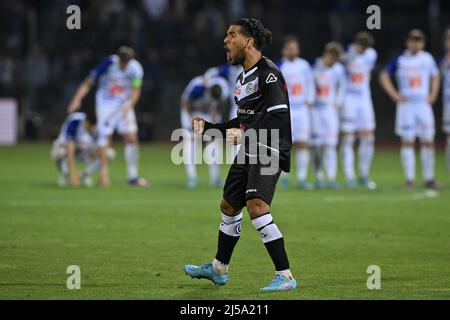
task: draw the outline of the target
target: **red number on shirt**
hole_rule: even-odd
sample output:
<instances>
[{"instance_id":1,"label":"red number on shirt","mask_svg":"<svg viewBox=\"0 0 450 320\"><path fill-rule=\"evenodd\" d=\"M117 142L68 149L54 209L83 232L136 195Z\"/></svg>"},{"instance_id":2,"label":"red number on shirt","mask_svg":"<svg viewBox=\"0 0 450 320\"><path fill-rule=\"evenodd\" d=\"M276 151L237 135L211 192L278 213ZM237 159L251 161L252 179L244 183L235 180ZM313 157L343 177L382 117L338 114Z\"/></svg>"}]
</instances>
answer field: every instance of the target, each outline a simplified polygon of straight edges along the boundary
<instances>
[{"instance_id":1,"label":"red number on shirt","mask_svg":"<svg viewBox=\"0 0 450 320\"><path fill-rule=\"evenodd\" d=\"M354 84L361 84L363 82L364 78L364 74L362 73L352 73L351 76L351 82Z\"/></svg>"},{"instance_id":2,"label":"red number on shirt","mask_svg":"<svg viewBox=\"0 0 450 320\"><path fill-rule=\"evenodd\" d=\"M296 96L298 96L302 94L302 85L298 83L299 84L293 84L291 87L291 95Z\"/></svg>"},{"instance_id":3,"label":"red number on shirt","mask_svg":"<svg viewBox=\"0 0 450 320\"><path fill-rule=\"evenodd\" d=\"M325 85L321 86L317 86L317 90L316 91L318 96L320 97L324 97L329 95L330 90L329 86Z\"/></svg>"},{"instance_id":4,"label":"red number on shirt","mask_svg":"<svg viewBox=\"0 0 450 320\"><path fill-rule=\"evenodd\" d=\"M422 86L422 81L420 76L413 76L409 78L409 87L412 88L417 88Z\"/></svg>"}]
</instances>

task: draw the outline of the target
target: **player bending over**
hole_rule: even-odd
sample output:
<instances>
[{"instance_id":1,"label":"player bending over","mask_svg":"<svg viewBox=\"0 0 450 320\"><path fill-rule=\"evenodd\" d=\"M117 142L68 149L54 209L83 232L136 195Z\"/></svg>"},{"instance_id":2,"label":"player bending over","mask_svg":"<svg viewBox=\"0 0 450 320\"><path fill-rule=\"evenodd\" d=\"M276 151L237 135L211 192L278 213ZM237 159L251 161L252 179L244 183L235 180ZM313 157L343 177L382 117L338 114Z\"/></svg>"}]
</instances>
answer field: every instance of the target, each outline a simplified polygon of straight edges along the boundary
<instances>
[{"instance_id":1,"label":"player bending over","mask_svg":"<svg viewBox=\"0 0 450 320\"><path fill-rule=\"evenodd\" d=\"M341 147L342 160L345 177L349 188L356 188L354 161L354 153L355 133L358 133L359 145L359 183L364 186L370 189L376 188L376 183L369 179L369 173L374 153L375 129L375 118L372 101L370 87L371 72L375 65L377 57L376 51L372 48L373 44L373 36L367 32L360 32L356 34L354 41L349 47L345 59L345 65L347 76L347 89L345 102L341 114L341 130L342 134Z\"/></svg>"},{"instance_id":2,"label":"player bending over","mask_svg":"<svg viewBox=\"0 0 450 320\"><path fill-rule=\"evenodd\" d=\"M343 106L345 95L346 80L344 67L339 61L343 51L341 45L335 42L329 42L325 47L322 57L316 59L313 68L316 91L315 101L311 111L312 121L312 140L314 155L314 166L316 182L316 188L325 188L323 168L325 168L328 188L335 189L339 187L336 181L337 167L337 147L339 135L339 111Z\"/></svg>"},{"instance_id":3,"label":"player bending over","mask_svg":"<svg viewBox=\"0 0 450 320\"><path fill-rule=\"evenodd\" d=\"M423 50L425 43L425 36L422 31L415 29L409 32L406 42L406 51L392 59L380 74L380 84L389 96L397 103L396 112L396 134L400 136L402 141L401 152L401 159L406 180L406 188L414 188L415 180L415 152L414 148L416 136L420 139L421 144L420 153L423 170L424 183L426 188L439 189L440 185L435 180L435 155L434 148L435 122L432 107L438 96L440 81L439 72L435 61L431 54ZM390 77L395 75L397 81L398 91L394 86Z\"/></svg>"},{"instance_id":4,"label":"player bending over","mask_svg":"<svg viewBox=\"0 0 450 320\"><path fill-rule=\"evenodd\" d=\"M238 65L233 65L227 62L225 64L215 67L210 68L205 72L204 77L207 79L219 76L227 80L229 92L234 92L235 88L236 80L242 71L242 66ZM234 119L237 115L238 106L234 100L234 95L229 93L230 103L230 109L229 116L228 120ZM239 149L239 145L226 145L230 150L229 154L230 156L228 160L232 162L237 153Z\"/></svg>"},{"instance_id":5,"label":"player bending over","mask_svg":"<svg viewBox=\"0 0 450 320\"><path fill-rule=\"evenodd\" d=\"M70 114L65 120L57 138L53 143L51 154L52 159L56 162L57 167L60 174L59 181L59 186L65 186L69 183L75 187L80 185L80 181L86 186L93 186L91 175L100 170L100 160L98 147L95 140L96 138L95 126L92 121L89 121L84 113L80 112ZM76 160L87 164L79 176L76 165ZM108 160L112 160L114 156L114 150L108 149Z\"/></svg>"},{"instance_id":6,"label":"player bending over","mask_svg":"<svg viewBox=\"0 0 450 320\"><path fill-rule=\"evenodd\" d=\"M282 73L286 81L289 97L291 116L292 139L296 152L297 178L297 186L302 189L311 189L307 182L307 176L309 161L309 146L311 135L311 123L310 108L314 100L315 90L313 73L309 63L305 60L299 57L300 53L300 41L294 36L287 36L284 40L282 52L283 57L278 66ZM281 180L283 188L288 187L289 181L289 174L283 172L281 176Z\"/></svg>"},{"instance_id":7,"label":"player bending over","mask_svg":"<svg viewBox=\"0 0 450 320\"><path fill-rule=\"evenodd\" d=\"M115 129L123 137L125 144L124 152L127 170L128 183L133 186L146 187L148 182L138 176L138 162L139 154L136 118L134 108L140 96L143 77L143 70L141 65L134 57L134 51L131 47L121 46L116 55L109 56L93 69L90 74L79 87L68 108L68 112L72 113L80 108L82 100L88 93L97 80L98 88L96 94L96 113L99 136L100 155L101 159L100 183L103 187L110 184L107 151L111 144L112 136Z\"/></svg>"},{"instance_id":8,"label":"player bending over","mask_svg":"<svg viewBox=\"0 0 450 320\"><path fill-rule=\"evenodd\" d=\"M230 168L224 187L223 198L220 205L222 219L219 229L218 248L214 260L200 266L190 265L184 266L184 271L192 277L210 279L214 284L223 285L228 282L228 267L234 248L240 237L243 207L246 207L253 225L258 232L275 266L275 279L262 291L277 290L288 290L296 288L296 281L290 270L283 237L270 212L270 206L281 170L290 171L291 134L289 104L285 81L279 69L268 59L262 56L261 49L271 43L272 35L257 19L241 19L231 24L224 40L228 61L235 65L242 65L244 70L237 80L235 94L235 99L238 106L238 117L222 124L212 124L200 118L193 119L196 132L201 133L211 128L219 129L224 136L228 133L227 139L234 141L242 130L252 132L257 129L276 130L279 134L279 141L272 141L257 144L260 150L271 151L279 162L274 173L268 175L264 171L263 156L253 150L249 143L242 144L238 154ZM257 161L251 163L250 158Z\"/></svg>"},{"instance_id":9,"label":"player bending over","mask_svg":"<svg viewBox=\"0 0 450 320\"><path fill-rule=\"evenodd\" d=\"M206 79L202 76L198 76L191 80L183 93L181 99L181 119L182 127L192 132L192 119L195 117L200 117L208 121L212 122L221 121L221 116L220 111L224 103L228 102L229 96L228 85L224 79L217 76ZM186 138L185 136L183 149L189 163L185 165L188 178L187 183L187 188L195 188L197 185L197 174L195 161L196 157L195 155L193 134ZM209 170L210 182L211 186L222 187L223 183L220 177L220 171L218 155L214 159L210 159Z\"/></svg>"}]
</instances>

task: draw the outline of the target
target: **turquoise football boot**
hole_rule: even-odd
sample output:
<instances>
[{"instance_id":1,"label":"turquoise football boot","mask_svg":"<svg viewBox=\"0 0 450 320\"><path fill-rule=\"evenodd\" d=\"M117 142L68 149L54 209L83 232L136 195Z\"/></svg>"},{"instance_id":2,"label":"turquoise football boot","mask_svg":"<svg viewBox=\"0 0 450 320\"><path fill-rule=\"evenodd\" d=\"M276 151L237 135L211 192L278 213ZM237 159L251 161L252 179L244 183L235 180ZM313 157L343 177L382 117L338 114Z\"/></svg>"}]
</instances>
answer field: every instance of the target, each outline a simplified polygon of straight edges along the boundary
<instances>
[{"instance_id":1,"label":"turquoise football boot","mask_svg":"<svg viewBox=\"0 0 450 320\"><path fill-rule=\"evenodd\" d=\"M197 187L198 185L198 184L197 180L192 178L188 178L187 182L186 183L186 187L189 189L193 189Z\"/></svg>"},{"instance_id":2,"label":"turquoise football boot","mask_svg":"<svg viewBox=\"0 0 450 320\"><path fill-rule=\"evenodd\" d=\"M213 270L211 263L205 263L199 266L191 265L185 265L183 269L184 269L185 273L193 278L200 279L207 279L211 281L216 285L225 285L228 281L228 275L227 273L220 275Z\"/></svg>"},{"instance_id":3,"label":"turquoise football boot","mask_svg":"<svg viewBox=\"0 0 450 320\"><path fill-rule=\"evenodd\" d=\"M295 279L294 278L290 279L277 274L270 284L268 286L261 288L261 291L281 291L292 290L296 288L297 287L297 283Z\"/></svg>"},{"instance_id":4,"label":"turquoise football boot","mask_svg":"<svg viewBox=\"0 0 450 320\"><path fill-rule=\"evenodd\" d=\"M349 189L353 189L357 188L357 184L355 180L353 179L349 180L347 182L347 188Z\"/></svg>"},{"instance_id":5,"label":"turquoise football boot","mask_svg":"<svg viewBox=\"0 0 450 320\"><path fill-rule=\"evenodd\" d=\"M369 178L365 176L361 176L359 179L359 183L366 188L371 190L375 190L377 188L377 184Z\"/></svg>"},{"instance_id":6,"label":"turquoise football boot","mask_svg":"<svg viewBox=\"0 0 450 320\"><path fill-rule=\"evenodd\" d=\"M310 184L305 180L298 180L297 183L297 188L301 189L302 190L312 190L313 188L311 184Z\"/></svg>"},{"instance_id":7,"label":"turquoise football boot","mask_svg":"<svg viewBox=\"0 0 450 320\"><path fill-rule=\"evenodd\" d=\"M338 182L333 180L334 181L329 181L327 184L327 188L329 189L336 190L340 188L340 186Z\"/></svg>"}]
</instances>

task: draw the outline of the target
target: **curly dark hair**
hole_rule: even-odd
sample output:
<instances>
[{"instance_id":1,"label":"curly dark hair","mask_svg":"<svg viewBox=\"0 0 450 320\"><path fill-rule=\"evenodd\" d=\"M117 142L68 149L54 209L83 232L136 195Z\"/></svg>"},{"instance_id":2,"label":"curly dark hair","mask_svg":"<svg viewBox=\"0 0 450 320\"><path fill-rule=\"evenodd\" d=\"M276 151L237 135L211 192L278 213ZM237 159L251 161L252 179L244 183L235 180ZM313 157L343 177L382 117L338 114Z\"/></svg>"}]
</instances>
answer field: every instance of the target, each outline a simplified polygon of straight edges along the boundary
<instances>
[{"instance_id":1,"label":"curly dark hair","mask_svg":"<svg viewBox=\"0 0 450 320\"><path fill-rule=\"evenodd\" d=\"M242 31L245 36L250 37L254 39L254 45L257 50L260 50L265 47L272 43L272 32L264 27L262 23L258 20L253 18L242 18L231 23L231 25L236 25L240 26Z\"/></svg>"}]
</instances>

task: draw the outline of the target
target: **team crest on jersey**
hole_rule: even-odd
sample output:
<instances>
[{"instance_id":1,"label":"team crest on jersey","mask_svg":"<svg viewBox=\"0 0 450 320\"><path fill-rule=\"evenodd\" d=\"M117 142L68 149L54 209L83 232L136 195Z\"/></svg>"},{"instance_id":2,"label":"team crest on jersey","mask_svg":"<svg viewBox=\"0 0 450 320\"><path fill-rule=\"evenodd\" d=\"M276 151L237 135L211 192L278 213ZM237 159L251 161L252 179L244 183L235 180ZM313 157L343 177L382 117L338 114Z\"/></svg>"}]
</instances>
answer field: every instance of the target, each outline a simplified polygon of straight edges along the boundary
<instances>
[{"instance_id":1,"label":"team crest on jersey","mask_svg":"<svg viewBox=\"0 0 450 320\"><path fill-rule=\"evenodd\" d=\"M265 81L267 84L272 83L277 81L277 77L272 73L270 73L266 79L266 81Z\"/></svg>"},{"instance_id":2,"label":"team crest on jersey","mask_svg":"<svg viewBox=\"0 0 450 320\"><path fill-rule=\"evenodd\" d=\"M248 95L254 92L253 89L254 88L253 83L252 84L251 82L247 84L246 88L246 92Z\"/></svg>"}]
</instances>

